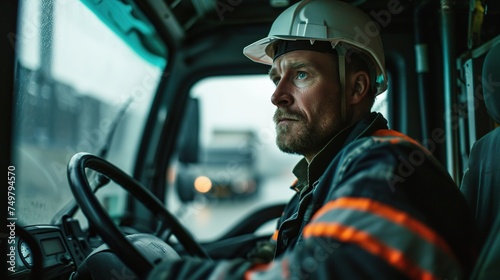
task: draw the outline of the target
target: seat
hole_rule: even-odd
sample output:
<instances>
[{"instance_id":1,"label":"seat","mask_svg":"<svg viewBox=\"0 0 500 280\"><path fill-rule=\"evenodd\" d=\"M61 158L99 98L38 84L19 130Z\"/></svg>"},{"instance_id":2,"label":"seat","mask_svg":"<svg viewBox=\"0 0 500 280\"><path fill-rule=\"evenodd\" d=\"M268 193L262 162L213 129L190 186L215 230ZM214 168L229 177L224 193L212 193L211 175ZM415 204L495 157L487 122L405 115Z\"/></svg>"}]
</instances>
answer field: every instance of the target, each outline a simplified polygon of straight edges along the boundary
<instances>
[{"instance_id":1,"label":"seat","mask_svg":"<svg viewBox=\"0 0 500 280\"><path fill-rule=\"evenodd\" d=\"M461 186L461 190L473 211L477 222L481 247L478 260L471 275L471 279L500 279L500 127L497 127L476 142L471 149L468 168L464 175ZM498 123L500 122L500 44L499 42L487 54L484 61L482 75L484 101L489 115Z\"/></svg>"}]
</instances>

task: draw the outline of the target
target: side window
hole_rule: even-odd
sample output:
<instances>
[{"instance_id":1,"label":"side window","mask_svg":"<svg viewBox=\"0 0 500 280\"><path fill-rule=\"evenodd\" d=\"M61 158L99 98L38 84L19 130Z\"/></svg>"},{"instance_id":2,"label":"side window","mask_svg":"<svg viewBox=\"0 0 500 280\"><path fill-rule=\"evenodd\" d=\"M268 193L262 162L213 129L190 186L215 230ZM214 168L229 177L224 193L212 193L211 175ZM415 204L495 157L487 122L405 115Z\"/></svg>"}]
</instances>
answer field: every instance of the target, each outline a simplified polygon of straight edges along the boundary
<instances>
[{"instance_id":1,"label":"side window","mask_svg":"<svg viewBox=\"0 0 500 280\"><path fill-rule=\"evenodd\" d=\"M167 205L199 240L209 240L220 236L244 216L264 206L279 202L286 203L295 192L288 187L296 180L291 170L302 157L298 155L285 154L276 147L275 140L275 126L272 120L275 108L270 99L275 87L266 75L252 75L248 76L226 76L206 78L193 86L189 95L198 107L198 122L186 124L188 135L181 141L185 144L198 134L190 129L199 125L198 140L200 149L195 153L199 156L196 162L177 161L175 165L176 178L171 178L172 187ZM378 97L374 110L387 111L386 93ZM266 232L275 226L274 221L265 227ZM188 116L194 116L191 111Z\"/></svg>"},{"instance_id":2,"label":"side window","mask_svg":"<svg viewBox=\"0 0 500 280\"><path fill-rule=\"evenodd\" d=\"M121 36L80 1L20 1L20 28L16 38L17 48L17 91L15 97L15 134L13 155L18 175L17 188L18 211L22 224L36 224L49 223L63 207L74 200L67 181L66 167L70 158L77 152L86 152L103 156L130 174L132 170L149 108L166 60L158 55L144 52L139 46L128 43L126 36ZM126 194L118 188L109 186L98 192L111 215L123 215ZM125 104L130 104L125 111ZM148 26L143 24L145 31Z\"/></svg>"}]
</instances>

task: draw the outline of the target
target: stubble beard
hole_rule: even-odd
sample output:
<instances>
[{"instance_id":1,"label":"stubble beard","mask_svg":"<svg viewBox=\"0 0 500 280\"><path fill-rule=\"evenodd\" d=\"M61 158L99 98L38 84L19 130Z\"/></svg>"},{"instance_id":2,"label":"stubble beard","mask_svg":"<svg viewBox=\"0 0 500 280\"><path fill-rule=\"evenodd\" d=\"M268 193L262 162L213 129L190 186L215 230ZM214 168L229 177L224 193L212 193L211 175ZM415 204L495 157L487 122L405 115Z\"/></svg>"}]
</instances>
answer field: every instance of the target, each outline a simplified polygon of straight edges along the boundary
<instances>
[{"instance_id":1,"label":"stubble beard","mask_svg":"<svg viewBox=\"0 0 500 280\"><path fill-rule=\"evenodd\" d=\"M332 121L329 122L325 120L311 123L308 123L306 119L299 113L294 113L288 114L297 120L287 124L277 124L277 119L279 115L286 114L276 111L274 118L276 125L276 144L280 150L286 153L304 155L309 155L318 153L330 140L335 135L338 130Z\"/></svg>"}]
</instances>

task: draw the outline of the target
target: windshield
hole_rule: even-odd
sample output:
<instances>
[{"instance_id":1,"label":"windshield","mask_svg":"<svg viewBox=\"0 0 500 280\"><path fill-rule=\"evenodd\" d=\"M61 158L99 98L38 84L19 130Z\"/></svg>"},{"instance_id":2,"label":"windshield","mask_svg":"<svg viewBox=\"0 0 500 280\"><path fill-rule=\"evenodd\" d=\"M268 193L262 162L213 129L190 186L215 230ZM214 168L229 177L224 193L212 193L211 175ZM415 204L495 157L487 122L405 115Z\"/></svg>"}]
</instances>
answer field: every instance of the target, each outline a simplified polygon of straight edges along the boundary
<instances>
[{"instance_id":1,"label":"windshield","mask_svg":"<svg viewBox=\"0 0 500 280\"><path fill-rule=\"evenodd\" d=\"M147 52L119 33L119 29L113 28L80 1L20 1L20 28L16 37L17 51L17 88L15 98L15 123L14 158L16 175L17 214L22 225L48 223L61 208L73 199L66 177L66 167L70 158L77 152L87 152L102 156L106 143L110 148L105 158L131 175L147 114L166 62L163 58ZM125 194L106 190L98 192L111 215L119 215L125 202ZM140 22L142 31L154 30L146 22ZM111 143L107 143L116 124L116 128ZM123 116L119 119L120 111L125 110Z\"/></svg>"}]
</instances>

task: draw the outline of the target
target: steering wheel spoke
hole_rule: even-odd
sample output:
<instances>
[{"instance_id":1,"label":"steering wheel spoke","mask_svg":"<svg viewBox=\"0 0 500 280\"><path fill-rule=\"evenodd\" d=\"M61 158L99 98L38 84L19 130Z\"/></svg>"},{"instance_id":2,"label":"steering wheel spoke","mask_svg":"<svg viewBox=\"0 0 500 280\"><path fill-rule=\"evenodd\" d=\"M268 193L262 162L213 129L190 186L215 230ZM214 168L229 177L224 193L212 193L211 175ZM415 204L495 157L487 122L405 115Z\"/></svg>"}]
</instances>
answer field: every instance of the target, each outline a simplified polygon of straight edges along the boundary
<instances>
[{"instance_id":1,"label":"steering wheel spoke","mask_svg":"<svg viewBox=\"0 0 500 280\"><path fill-rule=\"evenodd\" d=\"M123 188L142 203L151 211L153 215L160 217L161 224L156 233L161 233L168 229L175 235L179 242L189 254L200 257L210 259L208 255L201 246L187 230L164 206L162 202L136 180L128 175L117 167L105 160L89 153L78 153L73 156L68 164L68 178L71 189L76 201L84 214L95 228L96 231L115 254L132 270L142 279L152 270L155 265L142 254L125 236L119 229L107 212L100 203L91 188L86 173L87 168L97 171L112 180Z\"/></svg>"}]
</instances>

